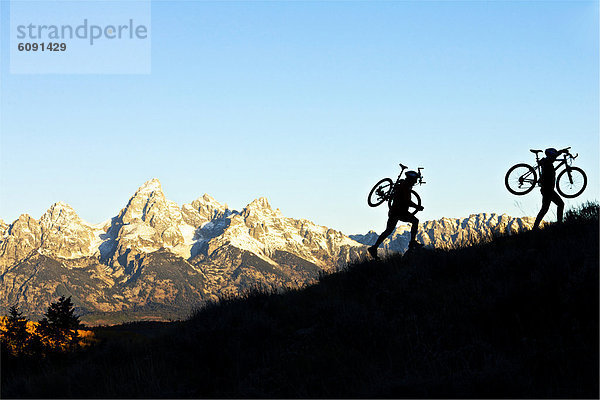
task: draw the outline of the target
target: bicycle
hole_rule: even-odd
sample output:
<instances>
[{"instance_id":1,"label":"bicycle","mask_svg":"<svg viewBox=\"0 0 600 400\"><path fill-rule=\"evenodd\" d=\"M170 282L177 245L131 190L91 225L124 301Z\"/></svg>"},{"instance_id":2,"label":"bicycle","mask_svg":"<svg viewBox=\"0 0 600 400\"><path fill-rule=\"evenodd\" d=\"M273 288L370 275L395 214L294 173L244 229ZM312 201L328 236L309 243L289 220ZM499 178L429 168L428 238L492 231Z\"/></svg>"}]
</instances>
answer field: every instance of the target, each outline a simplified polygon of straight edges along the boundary
<instances>
[{"instance_id":1,"label":"bicycle","mask_svg":"<svg viewBox=\"0 0 600 400\"><path fill-rule=\"evenodd\" d=\"M573 161L579 154L572 155L569 151L570 147L561 150L566 152L555 168L555 171L564 165L565 168L558 174L556 181L556 187L559 194L567 198L573 198L579 196L585 189L587 185L587 177L584 171L580 168L571 166ZM519 195L524 195L532 191L536 185L540 186L542 184L538 180L538 176L541 176L539 161L539 153L544 150L530 149L530 152L534 153L536 158L536 163L534 166L524 163L520 163L513 166L508 170L505 176L505 186L512 194Z\"/></svg>"},{"instance_id":2,"label":"bicycle","mask_svg":"<svg viewBox=\"0 0 600 400\"><path fill-rule=\"evenodd\" d=\"M387 201L390 208L392 207L395 189L399 184L403 173L408 167L400 163L401 170L395 183L393 182L391 178L384 178L375 184L369 193L367 200L368 205L372 207L376 207ZM411 201L421 207L421 197L413 190L411 190ZM417 183L420 185L425 184L421 173L422 167L418 167L418 173L419 177ZM412 215L416 214L419 210L412 211Z\"/></svg>"}]
</instances>

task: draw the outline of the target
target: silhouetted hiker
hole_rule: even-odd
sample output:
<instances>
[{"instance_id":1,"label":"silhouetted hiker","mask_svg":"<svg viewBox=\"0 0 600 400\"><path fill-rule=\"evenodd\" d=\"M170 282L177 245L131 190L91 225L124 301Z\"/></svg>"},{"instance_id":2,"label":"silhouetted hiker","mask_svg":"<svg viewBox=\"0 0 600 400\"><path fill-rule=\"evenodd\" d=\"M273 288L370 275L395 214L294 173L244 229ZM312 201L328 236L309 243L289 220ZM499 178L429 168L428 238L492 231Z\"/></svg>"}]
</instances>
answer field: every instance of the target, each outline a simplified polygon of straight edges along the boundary
<instances>
[{"instance_id":1,"label":"silhouetted hiker","mask_svg":"<svg viewBox=\"0 0 600 400\"><path fill-rule=\"evenodd\" d=\"M554 190L556 178L555 169L553 164L559 155L568 151L564 149L559 151L554 148L547 148L545 152L546 157L541 159L539 163L541 170L540 182L542 198L542 206L536 218L533 229L538 229L542 219L549 209L551 201L557 205L557 222L562 222L564 203L558 193Z\"/></svg>"},{"instance_id":2,"label":"silhouetted hiker","mask_svg":"<svg viewBox=\"0 0 600 400\"><path fill-rule=\"evenodd\" d=\"M398 221L402 221L411 223L411 240L409 244L409 249L420 247L423 245L416 241L416 236L418 229L419 220L412 214L408 212L408 207L413 207L421 212L424 208L411 201L411 190L418 180L419 174L414 171L407 171L405 174L405 179L401 180L394 190L394 197L388 215L388 219L386 229L378 238L374 245L368 248L368 252L373 258L377 259L377 248L394 230Z\"/></svg>"}]
</instances>

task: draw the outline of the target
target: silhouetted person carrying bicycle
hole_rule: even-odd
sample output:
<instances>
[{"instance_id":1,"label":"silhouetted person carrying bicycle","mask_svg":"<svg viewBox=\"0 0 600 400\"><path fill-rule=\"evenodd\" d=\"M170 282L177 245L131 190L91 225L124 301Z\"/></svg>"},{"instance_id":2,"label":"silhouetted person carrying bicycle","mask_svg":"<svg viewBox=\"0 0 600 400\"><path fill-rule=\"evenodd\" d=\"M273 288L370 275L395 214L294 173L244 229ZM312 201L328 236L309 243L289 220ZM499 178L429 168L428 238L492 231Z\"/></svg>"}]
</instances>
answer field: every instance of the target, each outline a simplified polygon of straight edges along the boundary
<instances>
[{"instance_id":1,"label":"silhouetted person carrying bicycle","mask_svg":"<svg viewBox=\"0 0 600 400\"><path fill-rule=\"evenodd\" d=\"M560 154L569 152L565 149L559 151L554 148L547 148L545 152L546 157L541 159L539 163L541 170L540 182L542 198L542 206L536 218L533 229L537 230L542 219L549 209L551 202L554 202L557 206L557 222L562 222L564 203L558 193L554 190L556 178L555 169L553 164L554 162Z\"/></svg>"},{"instance_id":2,"label":"silhouetted person carrying bicycle","mask_svg":"<svg viewBox=\"0 0 600 400\"><path fill-rule=\"evenodd\" d=\"M411 199L411 193L412 187L416 184L420 174L412 170L405 173L405 179L399 181L394 191L394 196L390 205L390 209L388 213L388 219L386 229L378 238L374 245L368 248L369 253L374 259L378 259L377 250L379 246L394 230L398 221L402 221L411 223L411 240L409 244L409 249L421 247L424 246L416 241L416 237L419 221L414 214L408 212L409 207L415 208L419 211L423 211L423 207L414 203Z\"/></svg>"}]
</instances>

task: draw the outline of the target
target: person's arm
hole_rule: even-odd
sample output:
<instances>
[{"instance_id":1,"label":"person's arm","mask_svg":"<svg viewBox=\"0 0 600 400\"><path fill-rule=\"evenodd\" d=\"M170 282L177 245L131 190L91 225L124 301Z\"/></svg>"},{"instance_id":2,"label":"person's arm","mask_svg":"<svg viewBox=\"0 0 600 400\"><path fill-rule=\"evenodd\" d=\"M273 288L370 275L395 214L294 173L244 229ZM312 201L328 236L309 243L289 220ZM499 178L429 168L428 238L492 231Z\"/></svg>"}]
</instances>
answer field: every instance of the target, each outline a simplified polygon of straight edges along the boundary
<instances>
[{"instance_id":1,"label":"person's arm","mask_svg":"<svg viewBox=\"0 0 600 400\"><path fill-rule=\"evenodd\" d=\"M422 206L420 206L416 204L411 201L412 207L418 210L419 211L423 211L424 209L424 207Z\"/></svg>"},{"instance_id":2,"label":"person's arm","mask_svg":"<svg viewBox=\"0 0 600 400\"><path fill-rule=\"evenodd\" d=\"M411 200L411 187L407 185L402 189L405 191L405 198L407 199L408 205L408 206L419 210L420 211L424 210L423 209L423 207L418 205Z\"/></svg>"}]
</instances>

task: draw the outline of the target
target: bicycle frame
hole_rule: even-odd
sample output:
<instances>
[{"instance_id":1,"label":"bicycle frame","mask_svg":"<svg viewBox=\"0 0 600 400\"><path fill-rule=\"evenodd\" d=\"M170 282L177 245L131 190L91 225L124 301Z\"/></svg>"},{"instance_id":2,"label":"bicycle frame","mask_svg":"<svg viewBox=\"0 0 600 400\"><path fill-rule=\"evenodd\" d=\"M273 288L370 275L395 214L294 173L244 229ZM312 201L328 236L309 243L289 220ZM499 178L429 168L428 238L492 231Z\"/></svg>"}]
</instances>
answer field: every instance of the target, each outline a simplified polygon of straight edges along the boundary
<instances>
[{"instance_id":1,"label":"bicycle frame","mask_svg":"<svg viewBox=\"0 0 600 400\"><path fill-rule=\"evenodd\" d=\"M504 183L509 192L516 195L523 195L532 191L537 186L541 188L543 168L552 168L552 172L556 175L554 184L558 194L566 198L573 198L579 196L585 189L587 185L587 177L585 173L581 168L572 165L574 159L578 157L578 154L570 154L570 146L559 151L560 155L555 158L544 158L540 159L539 153L543 153L543 150L531 149L529 151L535 154L535 164L521 163L516 164L509 168L505 176ZM544 166L540 165L543 161Z\"/></svg>"},{"instance_id":2,"label":"bicycle frame","mask_svg":"<svg viewBox=\"0 0 600 400\"><path fill-rule=\"evenodd\" d=\"M403 174L408 167L400 163L401 170L395 182L390 178L383 178L373 186L367 198L367 203L372 207L376 207L385 201L390 202L389 206L391 207L391 202L395 195L395 193L400 184ZM420 185L426 183L423 179L421 171L423 167L418 168L416 183ZM411 196L414 195L417 201L414 203L420 205L420 196L413 190L411 190Z\"/></svg>"},{"instance_id":3,"label":"bicycle frame","mask_svg":"<svg viewBox=\"0 0 600 400\"><path fill-rule=\"evenodd\" d=\"M578 153L573 156L569 151L570 146L563 150L568 150L560 160L557 159L558 163L554 168L555 171L557 171L564 165L567 171L568 176L571 183L572 183L571 169L572 161L578 157ZM541 181L539 177L541 177L541 167L539 163L540 159L537 151L535 154L536 158L536 164L531 166L537 171L538 175L538 181L534 183L538 186L541 186ZM527 173L519 178L520 183L523 183L530 174L531 173Z\"/></svg>"},{"instance_id":4,"label":"bicycle frame","mask_svg":"<svg viewBox=\"0 0 600 400\"><path fill-rule=\"evenodd\" d=\"M402 178L402 175L404 172L408 167L400 163L401 170L396 180L396 181L390 190L387 194L387 196L384 196L386 202L387 201L394 197L395 188L399 185ZM421 170L425 168L421 167L418 167L418 172L419 178L418 176L417 184L421 185L426 183L427 182L423 181L423 177L421 173Z\"/></svg>"}]
</instances>

